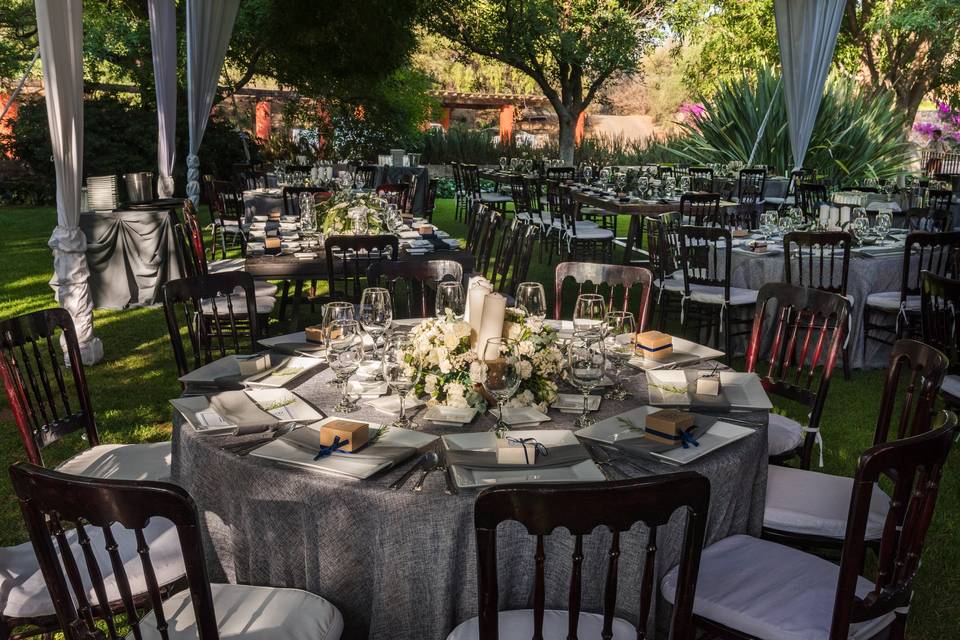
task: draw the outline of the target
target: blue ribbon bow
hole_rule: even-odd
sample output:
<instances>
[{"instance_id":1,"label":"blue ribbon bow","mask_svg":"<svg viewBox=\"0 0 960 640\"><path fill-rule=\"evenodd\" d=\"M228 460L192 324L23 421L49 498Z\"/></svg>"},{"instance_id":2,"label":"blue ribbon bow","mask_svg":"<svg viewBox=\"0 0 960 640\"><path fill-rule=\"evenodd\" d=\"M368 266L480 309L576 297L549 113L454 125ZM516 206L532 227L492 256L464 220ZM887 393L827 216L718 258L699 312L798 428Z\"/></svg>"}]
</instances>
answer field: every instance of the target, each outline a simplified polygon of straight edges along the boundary
<instances>
[{"instance_id":1,"label":"blue ribbon bow","mask_svg":"<svg viewBox=\"0 0 960 640\"><path fill-rule=\"evenodd\" d=\"M697 447L699 446L699 442L687 431L680 431L680 436L683 449L688 449L690 445Z\"/></svg>"},{"instance_id":2,"label":"blue ribbon bow","mask_svg":"<svg viewBox=\"0 0 960 640\"><path fill-rule=\"evenodd\" d=\"M331 445L322 447L314 457L313 460L316 461L324 457L331 455L332 453L349 444L350 440L348 439L341 440L340 436L336 436Z\"/></svg>"},{"instance_id":3,"label":"blue ribbon bow","mask_svg":"<svg viewBox=\"0 0 960 640\"><path fill-rule=\"evenodd\" d=\"M541 443L534 438L525 438L507 437L507 441L513 444L518 444L523 448L525 457L525 463L530 465L529 453L526 445L532 445L536 455L547 456L549 455L548 449Z\"/></svg>"}]
</instances>

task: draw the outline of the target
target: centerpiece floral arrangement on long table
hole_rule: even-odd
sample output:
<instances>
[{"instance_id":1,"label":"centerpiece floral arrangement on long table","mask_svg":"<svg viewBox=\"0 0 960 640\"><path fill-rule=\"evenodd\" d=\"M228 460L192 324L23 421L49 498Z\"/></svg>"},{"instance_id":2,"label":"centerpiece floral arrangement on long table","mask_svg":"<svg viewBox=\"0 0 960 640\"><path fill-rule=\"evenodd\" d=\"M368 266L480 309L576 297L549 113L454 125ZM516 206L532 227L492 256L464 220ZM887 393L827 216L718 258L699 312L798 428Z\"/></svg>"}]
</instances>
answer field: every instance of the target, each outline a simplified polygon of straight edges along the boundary
<instances>
[{"instance_id":1,"label":"centerpiece floral arrangement on long table","mask_svg":"<svg viewBox=\"0 0 960 640\"><path fill-rule=\"evenodd\" d=\"M487 340L494 337L508 338L516 348L507 357L515 359L521 380L519 388L506 406L535 406L544 413L557 396L557 381L563 369L564 357L557 345L557 332L540 319L529 317L520 309L506 308L506 297L492 292L492 287L483 279L473 279L468 290L466 312L463 320L457 320L449 311L445 317L427 319L411 331L412 352L409 356L410 364L421 368L421 376L416 391L429 396L428 406L438 405L485 410L488 403L481 389L487 378L488 366L481 356Z\"/></svg>"},{"instance_id":2,"label":"centerpiece floral arrangement on long table","mask_svg":"<svg viewBox=\"0 0 960 640\"><path fill-rule=\"evenodd\" d=\"M324 236L339 235L376 235L387 232L384 220L384 211L381 198L371 194L344 192L336 192L332 197L316 205L315 210L318 227Z\"/></svg>"}]
</instances>

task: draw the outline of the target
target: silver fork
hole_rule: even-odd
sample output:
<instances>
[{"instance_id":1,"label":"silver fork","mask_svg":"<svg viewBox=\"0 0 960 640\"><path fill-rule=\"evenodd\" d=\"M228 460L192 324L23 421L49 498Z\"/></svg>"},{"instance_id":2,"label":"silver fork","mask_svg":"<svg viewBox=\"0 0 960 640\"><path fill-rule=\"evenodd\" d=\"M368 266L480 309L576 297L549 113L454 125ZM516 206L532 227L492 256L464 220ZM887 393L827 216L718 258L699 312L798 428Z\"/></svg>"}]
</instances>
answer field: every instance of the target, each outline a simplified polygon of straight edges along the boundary
<instances>
[{"instance_id":1,"label":"silver fork","mask_svg":"<svg viewBox=\"0 0 960 640\"><path fill-rule=\"evenodd\" d=\"M597 443L593 445L597 450L603 453L609 463L613 463L617 462L629 467L639 474L644 475L648 474L649 470L644 468L629 458L629 456L615 446Z\"/></svg>"},{"instance_id":2,"label":"silver fork","mask_svg":"<svg viewBox=\"0 0 960 640\"><path fill-rule=\"evenodd\" d=\"M593 460L598 466L604 474L607 480L614 480L618 478L612 477L614 473L620 477L620 479L625 479L630 478L626 474L615 466L609 456L606 452L592 445L584 445Z\"/></svg>"}]
</instances>

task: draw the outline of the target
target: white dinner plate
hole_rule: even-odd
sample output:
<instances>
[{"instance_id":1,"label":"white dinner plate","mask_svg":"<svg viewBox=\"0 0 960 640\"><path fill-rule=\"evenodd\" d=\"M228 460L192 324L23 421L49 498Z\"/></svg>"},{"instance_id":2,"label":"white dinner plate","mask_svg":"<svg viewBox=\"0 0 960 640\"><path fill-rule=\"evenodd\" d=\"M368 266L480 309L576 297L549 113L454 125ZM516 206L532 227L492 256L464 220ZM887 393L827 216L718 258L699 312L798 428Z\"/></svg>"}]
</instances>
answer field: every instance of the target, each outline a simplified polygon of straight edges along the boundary
<instances>
[{"instance_id":1,"label":"white dinner plate","mask_svg":"<svg viewBox=\"0 0 960 640\"><path fill-rule=\"evenodd\" d=\"M227 355L177 378L184 384L196 386L214 386L222 388L240 388L247 377L241 374L239 362L245 356ZM289 357L279 354L270 354L271 367L280 366Z\"/></svg>"},{"instance_id":2,"label":"white dinner plate","mask_svg":"<svg viewBox=\"0 0 960 640\"><path fill-rule=\"evenodd\" d=\"M721 411L726 410L771 410L772 405L756 373L720 371L721 395L716 397L689 394L688 387L696 378L706 372L692 369L679 370L655 370L646 372L650 405L662 407L675 407L688 409Z\"/></svg>"},{"instance_id":3,"label":"white dinner plate","mask_svg":"<svg viewBox=\"0 0 960 640\"><path fill-rule=\"evenodd\" d=\"M281 424L293 422L315 422L324 416L294 393L284 389L247 389L240 391L226 391L216 395L221 396L235 406L240 406L248 398L252 403L250 407L254 414L263 414L262 425L253 420L243 426L250 432L255 431L255 427L260 426L265 430ZM238 429L237 421L219 414L211 405L212 396L199 395L172 399L171 403L196 430L204 435L220 435L236 433Z\"/></svg>"},{"instance_id":4,"label":"white dinner plate","mask_svg":"<svg viewBox=\"0 0 960 640\"><path fill-rule=\"evenodd\" d=\"M700 446L676 447L663 451L651 451L650 455L668 464L679 465L686 464L702 457L720 448L745 437L756 431L748 427L726 423L721 420L713 424L706 432L696 439Z\"/></svg>"},{"instance_id":5,"label":"white dinner plate","mask_svg":"<svg viewBox=\"0 0 960 640\"><path fill-rule=\"evenodd\" d=\"M439 406L440 405L431 407L421 415L421 419L440 424L456 426L461 426L470 422L476 417L478 410L473 407L459 407Z\"/></svg>"},{"instance_id":6,"label":"white dinner plate","mask_svg":"<svg viewBox=\"0 0 960 640\"><path fill-rule=\"evenodd\" d=\"M582 413L584 401L582 394L560 393L550 407L565 413L569 413L578 414ZM598 410L601 403L602 397L598 395L589 395L587 398L587 410L592 412Z\"/></svg>"},{"instance_id":7,"label":"white dinner plate","mask_svg":"<svg viewBox=\"0 0 960 640\"><path fill-rule=\"evenodd\" d=\"M671 355L661 359L649 358L640 353L629 360L629 365L642 370L651 370L694 365L707 360L716 360L725 356L724 352L677 336L672 336L673 351Z\"/></svg>"},{"instance_id":8,"label":"white dinner plate","mask_svg":"<svg viewBox=\"0 0 960 640\"><path fill-rule=\"evenodd\" d=\"M503 407L503 419L504 423L511 427L518 426L530 426L552 420L549 416L532 407ZM497 407L489 408L489 413L496 418L500 416Z\"/></svg>"}]
</instances>

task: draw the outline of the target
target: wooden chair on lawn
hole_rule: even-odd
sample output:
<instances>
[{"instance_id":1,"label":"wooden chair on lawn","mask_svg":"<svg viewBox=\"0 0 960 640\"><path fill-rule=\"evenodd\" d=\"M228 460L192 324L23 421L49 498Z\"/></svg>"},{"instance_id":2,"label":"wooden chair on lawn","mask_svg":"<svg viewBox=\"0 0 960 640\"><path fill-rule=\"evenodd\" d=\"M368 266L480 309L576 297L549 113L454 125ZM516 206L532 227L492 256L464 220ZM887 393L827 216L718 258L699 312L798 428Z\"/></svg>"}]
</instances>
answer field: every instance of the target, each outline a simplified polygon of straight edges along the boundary
<instances>
[{"instance_id":1,"label":"wooden chair on lawn","mask_svg":"<svg viewBox=\"0 0 960 640\"><path fill-rule=\"evenodd\" d=\"M712 226L722 224L722 219L720 213L720 195L713 193L695 193L690 192L681 194L680 203L680 214L685 223L697 226Z\"/></svg>"},{"instance_id":2,"label":"wooden chair on lawn","mask_svg":"<svg viewBox=\"0 0 960 640\"><path fill-rule=\"evenodd\" d=\"M328 280L328 299L333 300L343 300L355 303L360 301L368 268L374 263L387 260L396 261L399 257L399 238L395 235L377 235L375 236L331 236L325 239L325 251Z\"/></svg>"},{"instance_id":3,"label":"wooden chair on lawn","mask_svg":"<svg viewBox=\"0 0 960 640\"><path fill-rule=\"evenodd\" d=\"M490 275L490 281L496 291L509 296L513 296L519 283L526 280L533 255L535 242L539 234L539 228L535 225L514 219L501 236L500 242Z\"/></svg>"},{"instance_id":4,"label":"wooden chair on lawn","mask_svg":"<svg viewBox=\"0 0 960 640\"><path fill-rule=\"evenodd\" d=\"M383 287L390 291L394 318L425 318L433 316L435 312L436 287L440 282L447 281L463 282L463 267L459 262L452 260L432 260L424 262L410 262L386 261L373 263L368 267L367 274L368 287Z\"/></svg>"},{"instance_id":5,"label":"wooden chair on lawn","mask_svg":"<svg viewBox=\"0 0 960 640\"><path fill-rule=\"evenodd\" d=\"M505 220L505 214L500 210L484 207L484 213L477 213L478 217L482 216L479 225L474 253L476 260L477 273L486 274L490 267L491 259L495 261L496 257L494 249L498 236L504 228Z\"/></svg>"},{"instance_id":6,"label":"wooden chair on lawn","mask_svg":"<svg viewBox=\"0 0 960 640\"><path fill-rule=\"evenodd\" d=\"M566 281L571 278L577 285L577 295L584 293L599 293L602 287L605 291L608 302L608 311L620 311L633 313L638 333L645 330L649 317L649 307L654 275L648 268L630 266L575 262L562 262L555 267L555 295L554 318L560 320L562 312L563 287ZM622 291L618 301L618 289ZM632 300L636 301L635 305L630 304Z\"/></svg>"},{"instance_id":7,"label":"wooden chair on lawn","mask_svg":"<svg viewBox=\"0 0 960 640\"><path fill-rule=\"evenodd\" d=\"M828 202L827 188L825 184L817 183L799 182L796 186L796 195L795 197L796 205L800 207L806 220L817 220L819 217L819 204Z\"/></svg>"},{"instance_id":8,"label":"wooden chair on lawn","mask_svg":"<svg viewBox=\"0 0 960 640\"><path fill-rule=\"evenodd\" d=\"M764 537L800 548L841 548L847 528L848 501L853 489L852 478L780 466L769 466L764 517ZM947 369L947 358L937 349L913 340L900 340L893 347L886 380L880 396L880 409L875 428L873 444L878 445L892 440L900 440L927 432L932 424L938 391ZM877 485L873 491L864 539L874 545L880 542L885 519L890 509L890 497Z\"/></svg>"},{"instance_id":9,"label":"wooden chair on lawn","mask_svg":"<svg viewBox=\"0 0 960 640\"><path fill-rule=\"evenodd\" d=\"M713 169L709 167L699 166L691 166L688 171L691 181L690 189L694 192L712 192L714 175Z\"/></svg>"},{"instance_id":10,"label":"wooden chair on lawn","mask_svg":"<svg viewBox=\"0 0 960 640\"><path fill-rule=\"evenodd\" d=\"M784 545L744 535L730 536L706 547L702 554L693 609L696 625L711 638L755 638L845 640L852 638L902 640L926 537L933 517L943 468L957 433L957 416L950 412L941 412L937 428L922 434L872 447L860 457L849 495L848 512L839 566L823 558ZM883 519L879 544L866 541L877 483L894 477L891 506ZM661 591L670 603L677 585L683 582L674 568L661 581ZM874 582L862 576L867 548L879 548Z\"/></svg>"},{"instance_id":11,"label":"wooden chair on lawn","mask_svg":"<svg viewBox=\"0 0 960 640\"><path fill-rule=\"evenodd\" d=\"M658 316L657 328L661 331L666 331L666 321L668 309L676 310L676 315L680 317L684 288L680 243L680 216L676 213L669 212L656 216L652 216L646 219L647 241L650 268L654 276L653 285L657 292L655 303Z\"/></svg>"},{"instance_id":12,"label":"wooden chair on lawn","mask_svg":"<svg viewBox=\"0 0 960 640\"><path fill-rule=\"evenodd\" d=\"M474 512L478 560L478 616L461 623L448 635L447 640L524 640L532 638L646 638L655 586L658 531L677 511L687 513L680 551L679 576L669 635L673 640L693 640L695 636L691 616L700 551L703 544L710 491L708 479L691 471L648 478L557 486L514 485L486 489L477 496ZM500 523L515 521L536 539L532 603L534 609L499 611L497 530ZM643 523L647 529L645 545L635 551L643 554L638 560L643 569L639 587L638 626L614 616L618 607L619 568L623 551L634 553L630 547L621 548L621 538L637 523ZM581 581L584 570L584 537L595 533L598 527L610 532L611 543L607 554L602 615L582 611ZM546 609L546 547L563 543L554 540L562 528L574 536L568 605L566 610Z\"/></svg>"},{"instance_id":13,"label":"wooden chair on lawn","mask_svg":"<svg viewBox=\"0 0 960 640\"><path fill-rule=\"evenodd\" d=\"M940 392L948 407L960 409L960 324L957 319L960 308L960 280L944 277L928 272L922 272L921 315L922 341L940 350L950 361L949 373L945 376Z\"/></svg>"},{"instance_id":14,"label":"wooden chair on lawn","mask_svg":"<svg viewBox=\"0 0 960 640\"><path fill-rule=\"evenodd\" d=\"M49 471L20 462L10 469L13 487L60 624L68 640L119 640L123 638L197 638L208 640L223 638L315 638L319 640L338 640L344 626L340 612L325 599L301 590L230 584L211 584L207 573L199 515L192 498L180 487L166 483L84 479ZM171 560L156 553L157 526L164 527L162 535L173 543L185 569L187 585L165 601L159 578ZM101 616L102 610L117 608L111 597L119 601L125 625L133 628L131 636L121 635L111 616ZM84 553L69 553L73 538L79 539ZM134 597L138 587L143 589L144 597Z\"/></svg>"},{"instance_id":15,"label":"wooden chair on lawn","mask_svg":"<svg viewBox=\"0 0 960 640\"><path fill-rule=\"evenodd\" d=\"M768 451L771 463L780 464L798 456L801 468L809 470L814 444L820 444L820 466L823 466L822 453L821 418L835 364L843 345L849 311L849 302L838 294L786 283L767 283L758 292L746 360L746 371L757 373L767 393L802 405L809 415L806 427L791 418L770 412L768 427Z\"/></svg>"}]
</instances>

